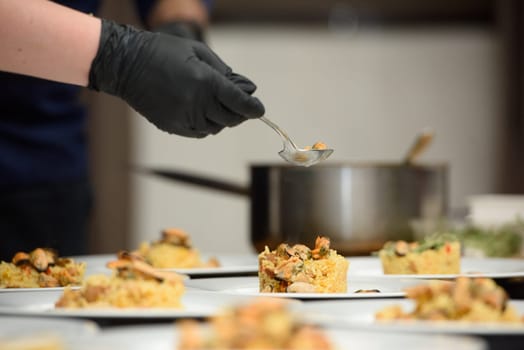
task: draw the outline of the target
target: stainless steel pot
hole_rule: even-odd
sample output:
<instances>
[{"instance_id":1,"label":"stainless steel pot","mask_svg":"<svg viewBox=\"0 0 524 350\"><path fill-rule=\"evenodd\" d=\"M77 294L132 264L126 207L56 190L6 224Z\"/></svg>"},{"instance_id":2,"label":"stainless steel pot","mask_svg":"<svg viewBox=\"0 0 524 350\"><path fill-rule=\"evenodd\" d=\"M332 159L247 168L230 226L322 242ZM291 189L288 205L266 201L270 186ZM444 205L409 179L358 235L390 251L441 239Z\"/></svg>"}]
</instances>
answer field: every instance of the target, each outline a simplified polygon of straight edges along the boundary
<instances>
[{"instance_id":1,"label":"stainless steel pot","mask_svg":"<svg viewBox=\"0 0 524 350\"><path fill-rule=\"evenodd\" d=\"M259 165L251 167L251 236L253 244L259 251L265 244L272 247L284 241L313 245L315 237L320 234L330 237L333 247L345 255L367 254L380 248L387 240L400 239L413 240L413 235L410 226L410 219L434 219L444 216L447 210L447 165L365 164L344 164L318 166L309 168Z\"/></svg>"},{"instance_id":2,"label":"stainless steel pot","mask_svg":"<svg viewBox=\"0 0 524 350\"><path fill-rule=\"evenodd\" d=\"M150 173L174 180L250 197L251 201L251 240L258 252L267 245L273 248L281 242L313 244L317 235L329 236L333 247L345 255L363 255L379 249L388 240L404 239L409 240L413 239L410 221L414 219L437 219L446 215L448 203L448 168L446 164L416 165L405 163L342 163L321 165L307 168L283 165L261 164L251 166L251 183L250 188L207 177L170 170L148 169Z\"/></svg>"}]
</instances>

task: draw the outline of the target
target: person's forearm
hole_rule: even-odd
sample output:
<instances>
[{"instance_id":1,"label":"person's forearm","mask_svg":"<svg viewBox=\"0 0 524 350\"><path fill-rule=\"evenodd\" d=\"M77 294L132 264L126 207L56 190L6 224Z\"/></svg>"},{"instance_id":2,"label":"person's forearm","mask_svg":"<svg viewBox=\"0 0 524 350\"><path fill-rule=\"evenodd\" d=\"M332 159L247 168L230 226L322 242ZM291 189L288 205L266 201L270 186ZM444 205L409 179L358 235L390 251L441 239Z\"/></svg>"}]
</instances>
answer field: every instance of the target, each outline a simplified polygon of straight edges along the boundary
<instances>
[{"instance_id":1,"label":"person's forearm","mask_svg":"<svg viewBox=\"0 0 524 350\"><path fill-rule=\"evenodd\" d=\"M97 52L100 38L101 23L99 19L67 8L46 0L0 0L0 70L83 86L87 85L91 63Z\"/></svg>"}]
</instances>

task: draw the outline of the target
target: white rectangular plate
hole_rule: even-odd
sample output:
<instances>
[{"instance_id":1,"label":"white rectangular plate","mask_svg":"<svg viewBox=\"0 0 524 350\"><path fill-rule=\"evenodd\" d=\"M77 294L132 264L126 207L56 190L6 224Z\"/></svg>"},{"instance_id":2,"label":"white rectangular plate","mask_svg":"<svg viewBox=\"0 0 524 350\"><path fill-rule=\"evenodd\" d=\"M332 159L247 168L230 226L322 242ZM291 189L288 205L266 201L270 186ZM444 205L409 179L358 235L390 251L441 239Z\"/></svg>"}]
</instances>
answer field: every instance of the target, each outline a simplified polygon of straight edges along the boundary
<instances>
[{"instance_id":1,"label":"white rectangular plate","mask_svg":"<svg viewBox=\"0 0 524 350\"><path fill-rule=\"evenodd\" d=\"M232 304L248 297L241 298L228 294L219 294L206 291L187 290L182 298L183 309L159 308L154 308L142 309L136 308L130 309L108 308L92 309L75 309L55 308L54 305L61 295L62 291L37 290L20 293L0 293L0 315L40 316L59 317L107 318L142 318L146 319L163 318L167 318L172 319L186 317L207 317L214 314L225 305Z\"/></svg>"},{"instance_id":2,"label":"white rectangular plate","mask_svg":"<svg viewBox=\"0 0 524 350\"><path fill-rule=\"evenodd\" d=\"M195 277L208 276L220 276L233 275L252 274L258 272L258 259L257 255L251 254L244 255L226 254L202 254L202 260L206 261L211 257L215 257L219 262L221 266L215 267L187 268L182 268L164 269L169 271L173 271Z\"/></svg>"},{"instance_id":3,"label":"white rectangular plate","mask_svg":"<svg viewBox=\"0 0 524 350\"><path fill-rule=\"evenodd\" d=\"M393 280L364 277L355 277L353 276L348 279L348 293L259 293L259 281L258 277L231 277L187 280L185 283L187 287L211 291L244 295L282 297L286 298L307 299L344 299L353 298L357 299L395 297L401 297L405 296L404 289L422 283L417 279L397 279ZM356 293L357 290L369 290L371 289L377 289L381 292Z\"/></svg>"},{"instance_id":4,"label":"white rectangular plate","mask_svg":"<svg viewBox=\"0 0 524 350\"><path fill-rule=\"evenodd\" d=\"M363 300L357 301L343 300L332 303L324 301L312 301L304 304L300 307L304 312L304 317L307 321L328 326L334 326L349 329L359 329L371 331L390 332L406 332L415 333L483 335L524 335L524 323L516 325L508 324L471 323L451 321L447 322L415 321L401 321L381 322L375 321L375 313L390 305L399 305L406 311L412 310L414 306L413 301L405 299L392 300L383 299L381 300ZM509 302L521 316L524 312L524 301L518 300L513 300Z\"/></svg>"},{"instance_id":5,"label":"white rectangular plate","mask_svg":"<svg viewBox=\"0 0 524 350\"><path fill-rule=\"evenodd\" d=\"M251 254L201 254L203 261L207 261L211 256L216 258L222 266L216 267L186 268L180 268L160 269L163 270L172 271L191 276L216 276L252 274L258 271L258 259L257 255ZM116 259L116 254L105 254L103 255L89 255L72 257L77 262L87 262L86 275L98 273L106 273L111 270L105 267L107 262Z\"/></svg>"},{"instance_id":6,"label":"white rectangular plate","mask_svg":"<svg viewBox=\"0 0 524 350\"><path fill-rule=\"evenodd\" d=\"M387 275L383 273L380 257L346 257L350 264L348 276L372 277L399 278L444 279L453 279L460 275L469 276L480 276L492 278L524 277L524 259L496 258L481 258L461 257L461 274L431 274Z\"/></svg>"},{"instance_id":7,"label":"white rectangular plate","mask_svg":"<svg viewBox=\"0 0 524 350\"><path fill-rule=\"evenodd\" d=\"M48 291L52 291L61 292L63 291L65 287L44 287L40 288L0 288L0 293L19 293L28 292L41 291L43 290ZM69 288L74 289L78 289L81 287L79 286L72 286Z\"/></svg>"},{"instance_id":8,"label":"white rectangular plate","mask_svg":"<svg viewBox=\"0 0 524 350\"><path fill-rule=\"evenodd\" d=\"M18 339L34 333L42 334L43 333L53 333L63 338L74 340L80 337L88 337L97 334L100 330L96 323L86 320L64 319L59 318L53 319L35 317L15 316L0 316L0 339Z\"/></svg>"},{"instance_id":9,"label":"white rectangular plate","mask_svg":"<svg viewBox=\"0 0 524 350\"><path fill-rule=\"evenodd\" d=\"M464 350L481 350L486 349L483 341L468 337L446 336L413 335L405 334L382 334L378 336L372 333L359 331L349 331L330 328L323 330L337 349L396 350L414 349L437 350L459 349ZM71 349L76 350L89 350L93 349L108 350L118 349L137 350L147 349L152 350L169 350L176 349L179 339L178 329L173 325L144 325L138 326L115 327L102 331L99 335L81 343L76 342Z\"/></svg>"}]
</instances>

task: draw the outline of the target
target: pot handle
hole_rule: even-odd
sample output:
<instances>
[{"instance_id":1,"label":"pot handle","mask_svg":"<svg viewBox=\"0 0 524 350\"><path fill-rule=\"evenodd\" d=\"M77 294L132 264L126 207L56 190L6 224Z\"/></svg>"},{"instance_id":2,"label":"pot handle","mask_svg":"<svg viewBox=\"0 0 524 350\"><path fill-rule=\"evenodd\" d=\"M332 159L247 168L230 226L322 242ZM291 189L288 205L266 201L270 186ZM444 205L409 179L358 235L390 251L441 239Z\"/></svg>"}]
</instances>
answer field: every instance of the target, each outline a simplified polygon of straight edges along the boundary
<instances>
[{"instance_id":1,"label":"pot handle","mask_svg":"<svg viewBox=\"0 0 524 350\"><path fill-rule=\"evenodd\" d=\"M222 180L215 179L200 175L168 169L141 167L134 167L134 170L140 173L156 176L171 180L190 184L215 190L243 196L250 196L251 192L249 187L244 186L234 183Z\"/></svg>"}]
</instances>

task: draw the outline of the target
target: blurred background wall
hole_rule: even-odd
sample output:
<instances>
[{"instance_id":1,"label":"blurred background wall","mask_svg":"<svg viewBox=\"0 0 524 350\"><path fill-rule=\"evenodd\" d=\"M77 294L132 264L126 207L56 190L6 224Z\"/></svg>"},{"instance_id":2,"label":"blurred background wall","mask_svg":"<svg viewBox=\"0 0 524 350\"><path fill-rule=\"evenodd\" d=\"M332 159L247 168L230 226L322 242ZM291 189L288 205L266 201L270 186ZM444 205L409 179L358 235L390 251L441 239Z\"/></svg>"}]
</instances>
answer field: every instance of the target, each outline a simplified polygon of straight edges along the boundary
<instances>
[{"instance_id":1,"label":"blurred background wall","mask_svg":"<svg viewBox=\"0 0 524 350\"><path fill-rule=\"evenodd\" d=\"M257 94L265 104L267 116L282 126L302 146L322 140L336 150L329 162L358 161L399 161L421 128L431 127L436 133L436 140L421 160L449 162L450 167L450 208L453 213L463 213L469 195L500 191L504 182L501 166L506 128L505 114L504 45L494 23L497 11L489 1L428 2L426 7L412 1L400 1L396 7L385 1L266 1L252 2L216 0L214 21L208 34L208 43L235 70L253 79L259 87ZM249 121L236 128L202 140L187 139L162 133L126 106L109 97L93 96L97 117L92 119L93 171L97 195L92 251L103 252L136 247L140 241L156 239L161 229L167 227L182 227L192 235L194 243L203 251L224 252L247 252L252 250L249 239L249 198L210 190L153 177L131 170L130 166L169 168L231 181L247 187L249 183L249 165L255 163L280 164L281 142L275 133L259 121ZM116 11L121 15L127 1L112 2L108 11ZM134 20L132 10L124 19ZM109 124L105 118L114 118Z\"/></svg>"},{"instance_id":2,"label":"blurred background wall","mask_svg":"<svg viewBox=\"0 0 524 350\"><path fill-rule=\"evenodd\" d=\"M132 119L129 108L123 101L107 94L102 94L86 91L86 98L91 107L88 123L90 166L90 173L94 192L93 215L90 226L90 251L95 253L102 252L114 253L128 246L131 229L131 198L133 190L131 183L130 163L133 156L131 152L132 143L136 141L131 139ZM110 18L123 23L127 23L139 26L139 22L134 8L129 0L102 1L101 17Z\"/></svg>"}]
</instances>

